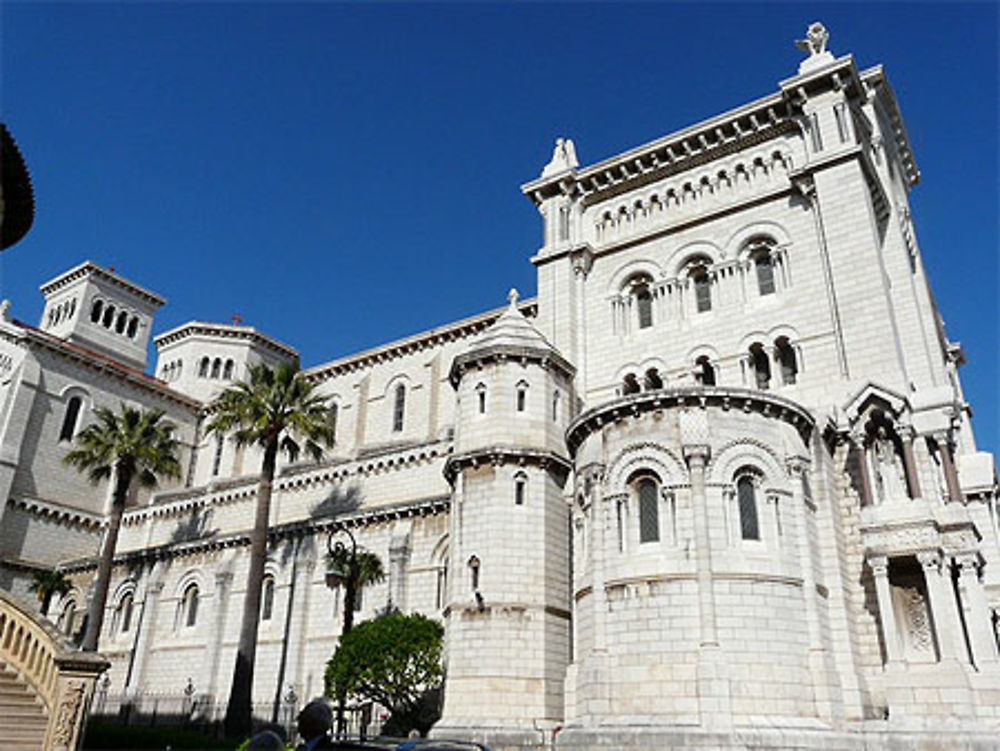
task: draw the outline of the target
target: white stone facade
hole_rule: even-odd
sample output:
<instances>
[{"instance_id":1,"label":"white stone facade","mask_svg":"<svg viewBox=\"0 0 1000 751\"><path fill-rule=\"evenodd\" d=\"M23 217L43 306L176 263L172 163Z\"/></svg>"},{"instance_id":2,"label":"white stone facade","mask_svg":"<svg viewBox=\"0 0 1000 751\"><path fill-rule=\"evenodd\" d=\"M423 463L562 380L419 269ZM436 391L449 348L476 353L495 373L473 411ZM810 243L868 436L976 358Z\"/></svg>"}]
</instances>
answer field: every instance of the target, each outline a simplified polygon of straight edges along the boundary
<instances>
[{"instance_id":1,"label":"white stone facade","mask_svg":"<svg viewBox=\"0 0 1000 751\"><path fill-rule=\"evenodd\" d=\"M995 747L1000 723L1000 542L994 457L977 451L957 371L964 353L944 336L909 215L908 194L919 177L896 100L881 66L859 71L851 56L833 57L820 26L801 44L811 56L775 93L595 165L579 166L572 142L561 139L541 177L521 187L543 215L543 244L536 254L538 296L306 371L336 406L336 443L322 462L283 466L276 481L268 572L274 595L260 631L254 701L317 694L341 624L341 594L325 584L324 557L329 530L344 523L387 564L388 581L365 590L360 618L388 605L441 618L446 625L448 677L439 734L484 738L496 748L748 748ZM246 326L193 322L157 337L156 378L144 374L143 347L161 298L91 263L46 284L42 326L0 320L0 487L7 501L0 517L0 586L24 593L34 569L63 565L78 586L49 613L68 631L79 626L109 496L60 463L74 435L97 407L129 403L161 408L178 428L185 476L151 494L137 491L125 515L100 649L112 659L112 691L180 693L190 681L198 697L225 699L237 642L259 455L203 437L203 405L253 363L295 359L295 350ZM96 295L127 315L122 333L90 317Z\"/></svg>"}]
</instances>

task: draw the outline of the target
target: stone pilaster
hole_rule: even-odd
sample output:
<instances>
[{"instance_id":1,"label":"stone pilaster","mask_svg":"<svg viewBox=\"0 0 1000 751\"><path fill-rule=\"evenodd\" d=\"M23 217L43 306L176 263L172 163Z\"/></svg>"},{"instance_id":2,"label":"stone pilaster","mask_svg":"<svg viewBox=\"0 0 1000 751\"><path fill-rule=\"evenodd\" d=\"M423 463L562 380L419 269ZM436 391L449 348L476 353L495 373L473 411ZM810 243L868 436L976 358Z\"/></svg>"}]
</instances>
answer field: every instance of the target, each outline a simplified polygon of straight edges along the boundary
<instances>
[{"instance_id":1,"label":"stone pilaster","mask_svg":"<svg viewBox=\"0 0 1000 751\"><path fill-rule=\"evenodd\" d=\"M949 660L963 663L965 649L964 640L956 601L948 572L946 563L938 551L924 551L917 554L917 558L923 570L934 624L942 660Z\"/></svg>"},{"instance_id":2,"label":"stone pilaster","mask_svg":"<svg viewBox=\"0 0 1000 751\"><path fill-rule=\"evenodd\" d=\"M979 554L969 553L955 557L960 569L959 584L965 621L968 632L974 663L979 670L997 672L1000 667L1000 659L991 626L990 611L988 607L985 592L979 575L980 559Z\"/></svg>"},{"instance_id":3,"label":"stone pilaster","mask_svg":"<svg viewBox=\"0 0 1000 751\"><path fill-rule=\"evenodd\" d=\"M225 633L226 619L233 577L233 572L226 570L217 573L215 577L215 600L213 629L210 639L208 654L209 663L207 667L207 694L216 699L222 698L217 696L219 677L219 661L223 637Z\"/></svg>"},{"instance_id":4,"label":"stone pilaster","mask_svg":"<svg viewBox=\"0 0 1000 751\"><path fill-rule=\"evenodd\" d=\"M864 437L862 431L855 431L850 434L849 441L854 450L856 458L857 469L861 484L861 507L867 507L873 505L874 501L870 474L868 465L867 454L864 442Z\"/></svg>"},{"instance_id":5,"label":"stone pilaster","mask_svg":"<svg viewBox=\"0 0 1000 751\"><path fill-rule=\"evenodd\" d=\"M948 500L953 502L962 500L962 494L960 488L957 472L953 458L951 446L947 433L935 433L934 435L941 458L943 471L944 471L948 494Z\"/></svg>"},{"instance_id":6,"label":"stone pilaster","mask_svg":"<svg viewBox=\"0 0 1000 751\"><path fill-rule=\"evenodd\" d=\"M914 445L915 433L911 427L904 427L900 432L902 437L903 455L908 493L911 499L920 499L922 495L914 452Z\"/></svg>"},{"instance_id":7,"label":"stone pilaster","mask_svg":"<svg viewBox=\"0 0 1000 751\"><path fill-rule=\"evenodd\" d=\"M902 649L892 601L891 590L888 578L888 568L889 562L887 556L873 556L868 559L868 563L872 571L876 589L876 596L884 645L886 652L886 668L890 669L902 665Z\"/></svg>"},{"instance_id":8,"label":"stone pilaster","mask_svg":"<svg viewBox=\"0 0 1000 751\"><path fill-rule=\"evenodd\" d=\"M134 661L125 691L127 696L132 697L141 690L143 685L146 666L151 648L155 641L155 635L159 614L159 604L164 584L159 579L159 568L155 566L146 586L140 621L137 627L139 631L134 649Z\"/></svg>"}]
</instances>

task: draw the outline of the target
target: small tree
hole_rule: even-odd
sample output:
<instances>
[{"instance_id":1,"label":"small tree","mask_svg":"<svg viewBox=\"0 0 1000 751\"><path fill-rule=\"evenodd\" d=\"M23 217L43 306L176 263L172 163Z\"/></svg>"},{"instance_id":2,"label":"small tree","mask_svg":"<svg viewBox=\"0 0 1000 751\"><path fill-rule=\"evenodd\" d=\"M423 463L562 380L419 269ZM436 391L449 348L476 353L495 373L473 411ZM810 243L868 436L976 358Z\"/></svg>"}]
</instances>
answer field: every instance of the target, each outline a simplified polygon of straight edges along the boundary
<instances>
[{"instance_id":1,"label":"small tree","mask_svg":"<svg viewBox=\"0 0 1000 751\"><path fill-rule=\"evenodd\" d=\"M179 477L180 465L177 456L177 442L173 434L174 426L161 422L163 411L136 409L122 403L118 414L106 408L95 409L96 422L83 429L75 438L76 447L65 455L64 462L86 473L94 485L110 477L114 482L111 509L99 560L93 598L88 613L81 650L95 652L102 626L113 560L122 517L130 487L134 481L145 487L155 487L159 477Z\"/></svg>"},{"instance_id":2,"label":"small tree","mask_svg":"<svg viewBox=\"0 0 1000 751\"><path fill-rule=\"evenodd\" d=\"M63 597L71 590L72 585L63 572L56 570L43 570L35 573L31 587L31 591L35 594L41 604L41 613L47 615L53 596L57 594Z\"/></svg>"},{"instance_id":3,"label":"small tree","mask_svg":"<svg viewBox=\"0 0 1000 751\"><path fill-rule=\"evenodd\" d=\"M342 635L352 631L357 593L367 586L382 582L385 578L384 568L380 558L374 553L360 549L354 552L344 546L337 546L326 558L331 571L342 572L340 583L345 587L342 629Z\"/></svg>"},{"instance_id":4,"label":"small tree","mask_svg":"<svg viewBox=\"0 0 1000 751\"><path fill-rule=\"evenodd\" d=\"M360 623L341 639L340 645L327 665L325 676L327 696L348 696L357 700L378 702L392 711L394 725L400 732L415 727L425 733L432 721L422 721L418 716L422 697L442 684L443 672L441 661L443 628L439 623L422 615L403 615L396 612L390 612L375 619Z\"/></svg>"}]
</instances>

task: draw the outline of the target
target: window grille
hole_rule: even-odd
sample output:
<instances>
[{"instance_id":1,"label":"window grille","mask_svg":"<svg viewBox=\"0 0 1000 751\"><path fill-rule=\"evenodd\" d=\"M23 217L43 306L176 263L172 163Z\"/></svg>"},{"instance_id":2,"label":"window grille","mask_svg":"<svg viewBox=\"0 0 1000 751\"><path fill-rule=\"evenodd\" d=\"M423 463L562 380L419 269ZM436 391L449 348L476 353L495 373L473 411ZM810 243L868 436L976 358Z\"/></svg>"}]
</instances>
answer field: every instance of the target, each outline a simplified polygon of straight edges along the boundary
<instances>
[{"instance_id":1,"label":"window grille","mask_svg":"<svg viewBox=\"0 0 1000 751\"><path fill-rule=\"evenodd\" d=\"M406 390L403 384L396 385L395 391L393 417L393 432L399 432L403 431L406 393Z\"/></svg>"},{"instance_id":2,"label":"window grille","mask_svg":"<svg viewBox=\"0 0 1000 751\"><path fill-rule=\"evenodd\" d=\"M75 396L68 401L63 423L59 435L59 441L71 441L75 433L78 417L82 403L82 398Z\"/></svg>"},{"instance_id":3,"label":"window grille","mask_svg":"<svg viewBox=\"0 0 1000 751\"><path fill-rule=\"evenodd\" d=\"M774 267L771 256L766 250L757 255L755 264L759 295L763 296L775 293Z\"/></svg>"},{"instance_id":4,"label":"window grille","mask_svg":"<svg viewBox=\"0 0 1000 751\"><path fill-rule=\"evenodd\" d=\"M737 490L742 540L760 540L760 534L754 483L751 477L743 476L737 481Z\"/></svg>"},{"instance_id":5,"label":"window grille","mask_svg":"<svg viewBox=\"0 0 1000 751\"><path fill-rule=\"evenodd\" d=\"M658 487L656 482L647 478L643 478L638 483L640 534L640 543L653 542L659 541Z\"/></svg>"}]
</instances>

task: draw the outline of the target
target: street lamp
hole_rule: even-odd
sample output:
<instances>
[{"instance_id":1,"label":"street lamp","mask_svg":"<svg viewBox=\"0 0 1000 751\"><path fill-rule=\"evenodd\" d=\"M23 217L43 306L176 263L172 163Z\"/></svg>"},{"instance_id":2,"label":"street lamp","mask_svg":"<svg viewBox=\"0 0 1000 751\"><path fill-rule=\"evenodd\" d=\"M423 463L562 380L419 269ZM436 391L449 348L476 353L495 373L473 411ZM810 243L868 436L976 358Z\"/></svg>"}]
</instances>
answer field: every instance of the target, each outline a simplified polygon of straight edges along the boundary
<instances>
[{"instance_id":1,"label":"street lamp","mask_svg":"<svg viewBox=\"0 0 1000 751\"><path fill-rule=\"evenodd\" d=\"M344 526L339 526L332 529L327 538L328 558L328 566L326 576L326 583L328 587L344 586L344 608L341 638L352 630L353 624L354 610L358 580L357 541L350 530ZM338 698L336 721L336 737L340 738L346 736L346 730L344 698L341 694ZM335 536L342 531L350 539L350 552L342 540L335 540ZM342 567L346 559L346 570Z\"/></svg>"}]
</instances>

